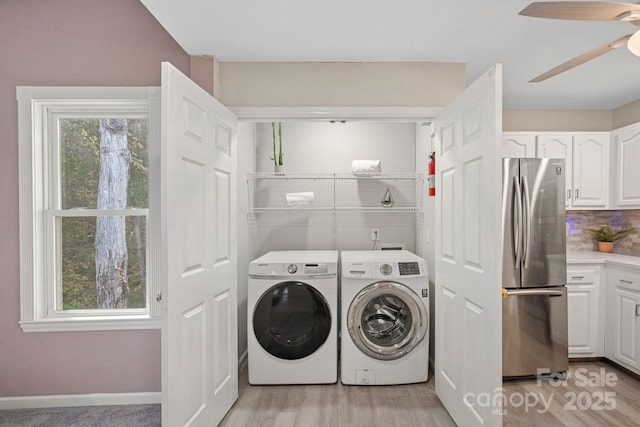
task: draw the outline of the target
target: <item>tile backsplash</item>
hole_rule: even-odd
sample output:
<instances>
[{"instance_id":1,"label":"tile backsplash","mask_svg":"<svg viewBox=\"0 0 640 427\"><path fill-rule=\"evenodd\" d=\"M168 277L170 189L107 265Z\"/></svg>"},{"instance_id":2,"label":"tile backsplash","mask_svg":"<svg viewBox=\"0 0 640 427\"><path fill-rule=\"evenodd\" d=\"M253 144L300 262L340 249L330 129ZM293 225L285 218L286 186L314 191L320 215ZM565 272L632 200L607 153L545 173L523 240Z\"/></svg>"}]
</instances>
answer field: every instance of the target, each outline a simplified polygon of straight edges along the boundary
<instances>
[{"instance_id":1,"label":"tile backsplash","mask_svg":"<svg viewBox=\"0 0 640 427\"><path fill-rule=\"evenodd\" d=\"M586 228L597 228L601 224L609 224L614 230L618 229L636 227L639 229L615 243L614 248L614 253L636 256L640 256L640 214L640 210L622 210L618 211L566 211L567 235L567 251L592 251L597 250L597 242L588 235L585 231Z\"/></svg>"}]
</instances>

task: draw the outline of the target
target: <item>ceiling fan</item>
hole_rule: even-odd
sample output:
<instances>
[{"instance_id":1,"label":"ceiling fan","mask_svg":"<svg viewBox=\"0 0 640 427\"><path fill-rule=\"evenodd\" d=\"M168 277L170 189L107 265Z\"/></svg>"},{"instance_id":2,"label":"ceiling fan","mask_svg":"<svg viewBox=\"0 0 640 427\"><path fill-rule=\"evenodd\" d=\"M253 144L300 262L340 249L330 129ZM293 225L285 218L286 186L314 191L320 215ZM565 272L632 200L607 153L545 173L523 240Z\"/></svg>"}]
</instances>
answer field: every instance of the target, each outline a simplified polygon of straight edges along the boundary
<instances>
[{"instance_id":1,"label":"ceiling fan","mask_svg":"<svg viewBox=\"0 0 640 427\"><path fill-rule=\"evenodd\" d=\"M619 2L585 1L552 1L550 2L534 2L523 9L519 14L525 16L555 19L578 20L611 21L626 21L640 27L640 4L634 4ZM569 60L530 80L530 82L540 82L573 68L612 50L625 45L634 54L640 57L640 29L636 32L626 35Z\"/></svg>"}]
</instances>

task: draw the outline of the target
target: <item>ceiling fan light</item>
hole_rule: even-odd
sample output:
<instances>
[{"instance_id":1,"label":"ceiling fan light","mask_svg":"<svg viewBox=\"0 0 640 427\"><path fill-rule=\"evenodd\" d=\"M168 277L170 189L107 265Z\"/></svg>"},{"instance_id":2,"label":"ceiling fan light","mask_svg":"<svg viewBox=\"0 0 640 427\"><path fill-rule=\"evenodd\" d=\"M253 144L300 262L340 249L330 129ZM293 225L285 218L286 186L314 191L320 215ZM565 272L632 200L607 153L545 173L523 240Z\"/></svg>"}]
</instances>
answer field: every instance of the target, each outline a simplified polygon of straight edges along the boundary
<instances>
[{"instance_id":1,"label":"ceiling fan light","mask_svg":"<svg viewBox=\"0 0 640 427\"><path fill-rule=\"evenodd\" d=\"M621 21L633 21L640 20L640 11L627 11L617 16L617 19Z\"/></svg>"},{"instance_id":2,"label":"ceiling fan light","mask_svg":"<svg viewBox=\"0 0 640 427\"><path fill-rule=\"evenodd\" d=\"M627 43L627 47L631 52L632 53L637 56L640 56L640 30L633 35L631 37Z\"/></svg>"},{"instance_id":3,"label":"ceiling fan light","mask_svg":"<svg viewBox=\"0 0 640 427\"><path fill-rule=\"evenodd\" d=\"M635 55L640 57L640 31L638 31L630 38L627 44L628 49Z\"/></svg>"}]
</instances>

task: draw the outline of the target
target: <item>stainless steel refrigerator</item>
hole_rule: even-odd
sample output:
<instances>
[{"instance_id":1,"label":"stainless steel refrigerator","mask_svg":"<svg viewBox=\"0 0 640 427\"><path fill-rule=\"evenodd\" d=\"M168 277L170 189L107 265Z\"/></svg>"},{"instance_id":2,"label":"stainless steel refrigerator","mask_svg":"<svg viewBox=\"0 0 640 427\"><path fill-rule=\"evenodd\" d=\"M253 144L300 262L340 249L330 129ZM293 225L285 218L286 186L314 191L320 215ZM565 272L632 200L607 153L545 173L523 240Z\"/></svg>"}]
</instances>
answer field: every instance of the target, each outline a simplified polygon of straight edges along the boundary
<instances>
[{"instance_id":1,"label":"stainless steel refrigerator","mask_svg":"<svg viewBox=\"0 0 640 427\"><path fill-rule=\"evenodd\" d=\"M553 159L505 158L503 162L503 196L502 207L503 229L503 259L502 268L503 292L502 320L503 330L503 377L520 377L562 372L568 370L566 264L565 187L565 159Z\"/></svg>"}]
</instances>

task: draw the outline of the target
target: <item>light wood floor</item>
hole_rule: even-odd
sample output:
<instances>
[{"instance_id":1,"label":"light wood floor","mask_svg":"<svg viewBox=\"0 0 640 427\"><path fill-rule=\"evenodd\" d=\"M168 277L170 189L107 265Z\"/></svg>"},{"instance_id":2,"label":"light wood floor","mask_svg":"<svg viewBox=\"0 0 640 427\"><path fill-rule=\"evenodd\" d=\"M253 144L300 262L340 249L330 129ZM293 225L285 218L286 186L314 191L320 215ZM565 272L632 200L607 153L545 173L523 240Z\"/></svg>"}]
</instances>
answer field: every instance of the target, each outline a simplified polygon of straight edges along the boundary
<instances>
[{"instance_id":1,"label":"light wood floor","mask_svg":"<svg viewBox=\"0 0 640 427\"><path fill-rule=\"evenodd\" d=\"M506 381L504 385L507 402L504 406L506 413L503 417L503 426L538 426L542 427L561 426L640 426L640 381L606 362L591 362L589 363L570 363L569 376L565 383L555 383L543 380L539 386L535 380ZM516 394L530 397L531 402L535 402L534 396L541 396L550 404L545 407L541 398L539 404L527 410L526 405L520 405ZM508 403L512 398L516 405Z\"/></svg>"},{"instance_id":2,"label":"light wood floor","mask_svg":"<svg viewBox=\"0 0 640 427\"><path fill-rule=\"evenodd\" d=\"M257 386L248 385L246 368L240 371L239 398L220 425L229 427L246 426L308 427L325 426L335 427L344 426L386 426L456 426L435 394L434 387L435 380L430 376L428 383L392 386L345 386L340 383L327 385Z\"/></svg>"},{"instance_id":3,"label":"light wood floor","mask_svg":"<svg viewBox=\"0 0 640 427\"><path fill-rule=\"evenodd\" d=\"M267 386L253 386L248 384L246 368L240 371L239 398L220 425L228 427L247 426L307 427L324 426L338 427L347 426L387 427L394 426L418 427L423 426L454 426L455 424L435 394L433 375L427 383L392 386L346 386L339 383L327 385ZM604 362L571 364L567 385L554 386L545 380L538 386L535 380L508 381L504 383L505 393L505 414L503 418L503 426L640 426L640 381ZM588 386L580 387L575 377L576 372L585 375L599 374L601 369L616 376L616 385L597 387ZM550 401L549 410L545 411L542 402L532 409L519 404L518 394L531 400L533 395L544 397L545 401ZM615 410L604 409L606 401L601 402L602 410L597 409L599 395L605 392L614 393ZM571 393L581 397L574 402L577 408L587 405L589 409L571 410Z\"/></svg>"}]
</instances>

